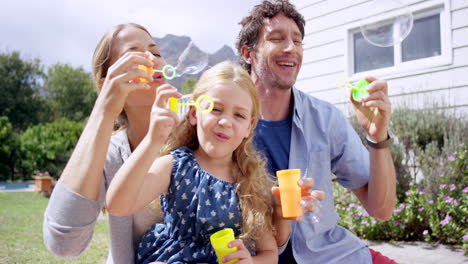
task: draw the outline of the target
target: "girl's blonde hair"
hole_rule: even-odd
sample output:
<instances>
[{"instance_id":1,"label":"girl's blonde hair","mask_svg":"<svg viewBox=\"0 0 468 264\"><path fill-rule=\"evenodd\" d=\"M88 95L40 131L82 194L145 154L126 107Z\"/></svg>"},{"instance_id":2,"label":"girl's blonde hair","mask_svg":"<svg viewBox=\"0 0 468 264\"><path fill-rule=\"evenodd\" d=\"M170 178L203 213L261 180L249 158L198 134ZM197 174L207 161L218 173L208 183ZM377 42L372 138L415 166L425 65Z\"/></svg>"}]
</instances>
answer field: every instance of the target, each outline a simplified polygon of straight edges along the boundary
<instances>
[{"instance_id":1,"label":"girl's blonde hair","mask_svg":"<svg viewBox=\"0 0 468 264\"><path fill-rule=\"evenodd\" d=\"M114 41L117 35L124 29L130 27L134 27L142 30L146 32L151 38L151 35L147 29L142 26L138 24L132 23L125 24L120 24L115 26L106 33L102 38L96 47L93 55L92 64L92 72L94 81L99 94L101 89L100 80L107 76L108 70L111 65L111 58ZM114 130L117 130L126 128L128 124L128 120L126 114L123 109L118 118L114 123Z\"/></svg>"},{"instance_id":2,"label":"girl's blonde hair","mask_svg":"<svg viewBox=\"0 0 468 264\"><path fill-rule=\"evenodd\" d=\"M218 64L205 72L197 83L192 96L192 100L196 101L198 97L206 93L209 89L217 84L231 81L247 91L252 101L252 116L253 124L250 135L242 141L233 153L233 160L236 165L233 174L236 178L236 182L238 183L236 191L238 196L243 219L242 228L242 233L240 238L245 239L257 240L265 232L274 230L272 222L272 199L271 188L273 184L266 171L264 158L255 150L252 142L254 133L254 129L258 121L260 113L260 108L259 101L255 86L247 72L239 66L227 61ZM163 151L163 154L183 146L187 146L194 151L199 145L195 126L192 126L189 121L189 114L187 114L175 131L171 134Z\"/></svg>"}]
</instances>

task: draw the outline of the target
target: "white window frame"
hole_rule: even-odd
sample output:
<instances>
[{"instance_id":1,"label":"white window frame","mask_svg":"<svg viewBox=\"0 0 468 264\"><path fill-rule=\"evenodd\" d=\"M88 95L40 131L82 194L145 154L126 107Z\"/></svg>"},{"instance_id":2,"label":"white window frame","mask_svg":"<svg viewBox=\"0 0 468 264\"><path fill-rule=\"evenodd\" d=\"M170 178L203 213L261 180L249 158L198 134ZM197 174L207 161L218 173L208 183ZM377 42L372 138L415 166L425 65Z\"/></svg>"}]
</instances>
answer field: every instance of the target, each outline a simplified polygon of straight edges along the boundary
<instances>
[{"instance_id":1,"label":"white window frame","mask_svg":"<svg viewBox=\"0 0 468 264\"><path fill-rule=\"evenodd\" d=\"M347 61L346 65L345 74L353 81L369 76L387 77L402 76L413 74L418 71L426 71L432 68L444 66L452 64L452 55L453 51L452 46L452 37L450 0L438 0L434 1L424 1L423 3L410 7L413 13L414 20L434 15L440 12L441 55L404 62L402 62L401 51L402 53L401 43L394 46L394 66L354 73L354 38L353 34L360 31L360 23L356 22L348 25L345 31L345 57ZM399 10L379 16L377 21L387 20L399 15L403 12Z\"/></svg>"}]
</instances>

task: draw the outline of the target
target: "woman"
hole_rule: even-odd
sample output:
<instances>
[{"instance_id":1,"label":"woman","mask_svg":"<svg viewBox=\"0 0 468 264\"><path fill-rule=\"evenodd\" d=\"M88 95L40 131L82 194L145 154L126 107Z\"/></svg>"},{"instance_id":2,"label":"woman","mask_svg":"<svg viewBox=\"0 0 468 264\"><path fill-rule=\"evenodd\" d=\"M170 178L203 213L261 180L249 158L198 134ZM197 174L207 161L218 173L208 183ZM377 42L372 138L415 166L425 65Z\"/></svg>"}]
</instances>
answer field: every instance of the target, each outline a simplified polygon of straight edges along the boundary
<instances>
[{"instance_id":1,"label":"woman","mask_svg":"<svg viewBox=\"0 0 468 264\"><path fill-rule=\"evenodd\" d=\"M156 88L167 83L160 73L156 73L151 76L143 70L138 69L137 64L160 69L165 63L158 47L147 30L138 24L124 24L116 26L103 36L96 48L93 58L93 76L99 90L99 95L85 128L54 190L45 213L43 229L45 246L59 257L75 257L80 255L87 247L91 239L98 216L104 204L107 189L116 172L136 147L147 132L152 104L155 98ZM144 208L135 214L123 217L109 216L110 232L110 250L107 263L132 263L134 259L134 244L149 227L152 223L162 220L159 210L148 210ZM145 78L148 82L142 82L139 78Z\"/></svg>"}]
</instances>

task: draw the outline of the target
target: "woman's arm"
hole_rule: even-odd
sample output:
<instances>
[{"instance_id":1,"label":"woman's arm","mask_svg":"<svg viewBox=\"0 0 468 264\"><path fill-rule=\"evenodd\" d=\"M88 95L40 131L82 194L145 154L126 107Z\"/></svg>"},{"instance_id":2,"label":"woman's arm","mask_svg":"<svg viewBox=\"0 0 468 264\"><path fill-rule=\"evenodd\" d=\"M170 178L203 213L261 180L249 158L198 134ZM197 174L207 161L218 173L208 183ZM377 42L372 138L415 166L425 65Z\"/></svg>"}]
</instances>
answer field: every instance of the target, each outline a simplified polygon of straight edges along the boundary
<instances>
[{"instance_id":1,"label":"woman's arm","mask_svg":"<svg viewBox=\"0 0 468 264\"><path fill-rule=\"evenodd\" d=\"M134 82L129 82L139 76L144 76L146 79L148 74L141 70L131 68L135 65L142 64L152 67L152 63L145 59L146 53L138 52L128 52L117 60L109 69L108 73L104 81L100 92L87 123L69 160L63 171L59 181L72 191L88 199L97 200L99 196L102 174L108 148L113 128L113 122L121 112L125 103L128 94L132 91L138 89L148 89L149 85L144 83Z\"/></svg>"},{"instance_id":2,"label":"woman's arm","mask_svg":"<svg viewBox=\"0 0 468 264\"><path fill-rule=\"evenodd\" d=\"M121 57L109 70L86 126L53 192L44 216L43 233L45 246L54 254L61 257L75 257L80 255L87 247L91 240L95 224L105 199L105 188L102 182L104 166L112 132L113 122L121 111L127 95L131 90L145 88L147 84L139 83L130 84L127 80L134 79L137 75L147 78L145 71L137 70L128 71L131 65L142 64L146 65L152 63L145 59L145 53L137 52L130 52Z\"/></svg>"}]
</instances>

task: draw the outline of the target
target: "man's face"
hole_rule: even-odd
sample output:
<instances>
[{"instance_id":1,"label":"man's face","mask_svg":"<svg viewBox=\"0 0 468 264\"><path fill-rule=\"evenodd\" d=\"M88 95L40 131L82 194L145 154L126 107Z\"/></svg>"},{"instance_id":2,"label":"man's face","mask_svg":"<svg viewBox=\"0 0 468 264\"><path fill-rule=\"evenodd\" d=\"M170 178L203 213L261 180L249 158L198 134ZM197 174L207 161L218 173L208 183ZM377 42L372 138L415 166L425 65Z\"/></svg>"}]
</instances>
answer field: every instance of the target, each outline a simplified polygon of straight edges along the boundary
<instances>
[{"instance_id":1,"label":"man's face","mask_svg":"<svg viewBox=\"0 0 468 264\"><path fill-rule=\"evenodd\" d=\"M262 29L259 34L256 46L251 53L252 77L255 83L260 82L270 87L276 87L282 89L289 89L294 85L302 63L303 52L302 41L302 35L296 23L291 19L286 17L282 12L272 18L266 18Z\"/></svg>"}]
</instances>

